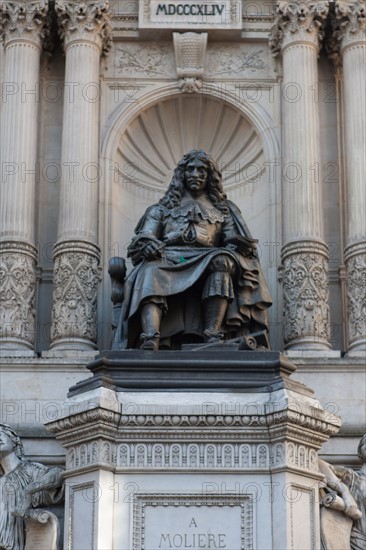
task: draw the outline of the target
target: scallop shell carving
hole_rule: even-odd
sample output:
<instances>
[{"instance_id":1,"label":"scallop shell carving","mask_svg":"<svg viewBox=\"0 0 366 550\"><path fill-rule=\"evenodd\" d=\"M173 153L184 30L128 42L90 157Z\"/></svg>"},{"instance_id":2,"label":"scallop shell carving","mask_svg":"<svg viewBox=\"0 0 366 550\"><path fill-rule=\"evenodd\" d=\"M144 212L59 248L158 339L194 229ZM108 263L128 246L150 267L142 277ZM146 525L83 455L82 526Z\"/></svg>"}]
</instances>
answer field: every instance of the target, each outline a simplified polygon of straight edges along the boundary
<instances>
[{"instance_id":1,"label":"scallop shell carving","mask_svg":"<svg viewBox=\"0 0 366 550\"><path fill-rule=\"evenodd\" d=\"M190 149L197 148L210 152L218 163L223 175L224 188L228 191L254 181L258 181L264 169L264 154L261 141L250 122L238 111L221 100L204 96L186 96L182 95L159 103L142 112L135 118L121 137L117 154L117 165L122 176L132 183L155 191L164 192L170 182L173 171L181 157Z\"/></svg>"}]
</instances>

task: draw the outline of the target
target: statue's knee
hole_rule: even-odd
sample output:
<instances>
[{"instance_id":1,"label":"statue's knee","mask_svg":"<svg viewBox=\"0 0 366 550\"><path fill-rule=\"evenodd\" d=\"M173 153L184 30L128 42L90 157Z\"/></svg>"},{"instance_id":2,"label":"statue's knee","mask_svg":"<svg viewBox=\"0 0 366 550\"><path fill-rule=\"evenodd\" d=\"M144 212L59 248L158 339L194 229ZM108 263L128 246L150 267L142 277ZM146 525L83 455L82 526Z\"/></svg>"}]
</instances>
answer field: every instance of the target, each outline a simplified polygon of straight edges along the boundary
<instances>
[{"instance_id":1,"label":"statue's knee","mask_svg":"<svg viewBox=\"0 0 366 550\"><path fill-rule=\"evenodd\" d=\"M223 272L231 274L235 274L235 263L233 259L228 256L224 254L219 255L215 256L209 265L209 270L211 273L218 272Z\"/></svg>"}]
</instances>

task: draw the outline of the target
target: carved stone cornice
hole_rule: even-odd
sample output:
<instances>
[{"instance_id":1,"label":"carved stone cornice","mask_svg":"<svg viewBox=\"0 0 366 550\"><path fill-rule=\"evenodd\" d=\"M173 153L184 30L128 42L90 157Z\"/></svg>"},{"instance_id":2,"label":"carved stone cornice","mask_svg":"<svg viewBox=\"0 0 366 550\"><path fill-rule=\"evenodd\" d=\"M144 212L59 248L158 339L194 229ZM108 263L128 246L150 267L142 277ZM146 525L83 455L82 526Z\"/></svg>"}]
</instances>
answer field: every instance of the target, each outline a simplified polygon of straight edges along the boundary
<instances>
[{"instance_id":1,"label":"carved stone cornice","mask_svg":"<svg viewBox=\"0 0 366 550\"><path fill-rule=\"evenodd\" d=\"M324 23L327 17L329 9L329 3L326 1L302 0L304 1L282 0L278 0L276 7L276 15L275 20L270 37L270 47L274 56L276 56L287 46L294 42L312 43L317 48L319 48L324 34Z\"/></svg>"},{"instance_id":2,"label":"carved stone cornice","mask_svg":"<svg viewBox=\"0 0 366 550\"><path fill-rule=\"evenodd\" d=\"M5 46L10 42L14 40L18 41L31 42L34 46L41 48L43 44L49 49L50 35L50 21L48 4L48 0L30 1L2 1L0 7L0 38L3 39Z\"/></svg>"},{"instance_id":3,"label":"carved stone cornice","mask_svg":"<svg viewBox=\"0 0 366 550\"><path fill-rule=\"evenodd\" d=\"M35 300L36 278L35 272L36 252L34 247L25 243L9 242L2 242L0 246L0 339L1 347L20 347L32 349L35 336Z\"/></svg>"},{"instance_id":4,"label":"carved stone cornice","mask_svg":"<svg viewBox=\"0 0 366 550\"><path fill-rule=\"evenodd\" d=\"M97 291L100 278L98 269L100 253L99 247L91 243L85 243L77 241L69 241L57 244L54 251L54 282L55 288L52 315L53 320L51 332L51 339L53 344L62 342L74 348L83 347L83 343L88 342L94 348L97 338Z\"/></svg>"},{"instance_id":5,"label":"carved stone cornice","mask_svg":"<svg viewBox=\"0 0 366 550\"><path fill-rule=\"evenodd\" d=\"M101 0L84 2L80 2L73 0L56 0L55 7L56 13L58 17L58 23L61 37L64 41L65 49L71 42L85 42L92 43L99 47L105 55L110 50L112 41L112 31L110 23L110 17L109 4L108 0Z\"/></svg>"},{"instance_id":6,"label":"carved stone cornice","mask_svg":"<svg viewBox=\"0 0 366 550\"><path fill-rule=\"evenodd\" d=\"M329 347L330 327L328 277L328 247L323 243L312 241L287 243L282 252L283 274L284 304L284 337L286 346L290 347L296 342L300 342L303 347L310 347L324 346Z\"/></svg>"}]
</instances>

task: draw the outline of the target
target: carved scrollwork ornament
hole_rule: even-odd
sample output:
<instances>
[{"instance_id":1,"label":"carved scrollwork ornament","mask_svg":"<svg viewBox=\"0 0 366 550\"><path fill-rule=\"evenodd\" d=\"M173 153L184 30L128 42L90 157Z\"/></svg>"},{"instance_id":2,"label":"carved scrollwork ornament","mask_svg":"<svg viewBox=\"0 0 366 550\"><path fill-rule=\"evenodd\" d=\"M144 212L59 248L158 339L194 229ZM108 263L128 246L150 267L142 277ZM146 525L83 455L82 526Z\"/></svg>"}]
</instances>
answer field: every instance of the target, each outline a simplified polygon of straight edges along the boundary
<instances>
[{"instance_id":1,"label":"carved scrollwork ornament","mask_svg":"<svg viewBox=\"0 0 366 550\"><path fill-rule=\"evenodd\" d=\"M93 244L65 242L55 248L54 281L55 286L52 319L51 339L54 344L61 340L75 342L90 342L94 347L97 340L97 292L100 276L98 268L99 260L99 248Z\"/></svg>"},{"instance_id":2,"label":"carved scrollwork ornament","mask_svg":"<svg viewBox=\"0 0 366 550\"><path fill-rule=\"evenodd\" d=\"M319 48L324 35L324 24L328 14L330 4L326 1L319 1L307 0L300 2L288 0L278 0L276 6L276 17L271 31L269 44L273 55L277 56L285 46L295 40L300 40L306 42L312 42Z\"/></svg>"},{"instance_id":3,"label":"carved scrollwork ornament","mask_svg":"<svg viewBox=\"0 0 366 550\"><path fill-rule=\"evenodd\" d=\"M282 255L283 267L284 311L284 337L286 346L291 348L291 344L300 339L305 346L307 341L310 345L319 344L329 347L330 327L330 318L328 300L329 295L328 286L328 273L327 246L309 242L293 244L285 248Z\"/></svg>"},{"instance_id":4,"label":"carved scrollwork ornament","mask_svg":"<svg viewBox=\"0 0 366 550\"><path fill-rule=\"evenodd\" d=\"M5 45L12 40L22 40L31 42L39 48L42 46L46 49L51 49L52 43L50 33L50 20L49 9L47 0L32 1L22 2L15 0L1 2L0 7L0 39L4 41Z\"/></svg>"},{"instance_id":5,"label":"carved scrollwork ornament","mask_svg":"<svg viewBox=\"0 0 366 550\"><path fill-rule=\"evenodd\" d=\"M110 22L110 17L109 4L108 0L103 0L84 2L77 2L73 0L56 0L55 7L58 18L58 23L61 37L66 45L74 40L83 40L94 43L101 48L103 54L107 54L111 47L112 43L112 32Z\"/></svg>"},{"instance_id":6,"label":"carved scrollwork ornament","mask_svg":"<svg viewBox=\"0 0 366 550\"><path fill-rule=\"evenodd\" d=\"M0 251L0 344L5 347L19 344L23 347L33 348L35 332L35 297L36 279L35 272L36 252L34 248L29 245L18 243L6 242L1 244Z\"/></svg>"},{"instance_id":7,"label":"carved scrollwork ornament","mask_svg":"<svg viewBox=\"0 0 366 550\"><path fill-rule=\"evenodd\" d=\"M366 245L361 245L349 248L346 252L347 284L348 327L349 333L349 347L351 348L363 342L366 346Z\"/></svg>"}]
</instances>

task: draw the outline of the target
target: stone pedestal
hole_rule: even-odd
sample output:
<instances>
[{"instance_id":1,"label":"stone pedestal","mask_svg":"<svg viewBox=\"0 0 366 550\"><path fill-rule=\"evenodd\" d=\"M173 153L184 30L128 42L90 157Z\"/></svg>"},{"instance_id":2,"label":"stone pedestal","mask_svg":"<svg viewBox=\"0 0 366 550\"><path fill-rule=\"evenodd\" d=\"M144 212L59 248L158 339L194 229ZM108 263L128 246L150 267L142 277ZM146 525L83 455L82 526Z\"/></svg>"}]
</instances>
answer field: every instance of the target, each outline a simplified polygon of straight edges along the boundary
<instances>
[{"instance_id":1,"label":"stone pedestal","mask_svg":"<svg viewBox=\"0 0 366 550\"><path fill-rule=\"evenodd\" d=\"M152 550L174 548L274 549L278 548L315 549L320 547L318 488L320 477L316 452L330 436L338 431L339 421L320 408L311 390L289 377L295 369L281 354L273 352L249 352L223 348L168 352L145 352L133 350L103 354L87 367L94 373L92 378L71 388L64 413L47 426L67 449L66 472L65 547L75 550L85 548L117 548L121 550Z\"/></svg>"}]
</instances>

